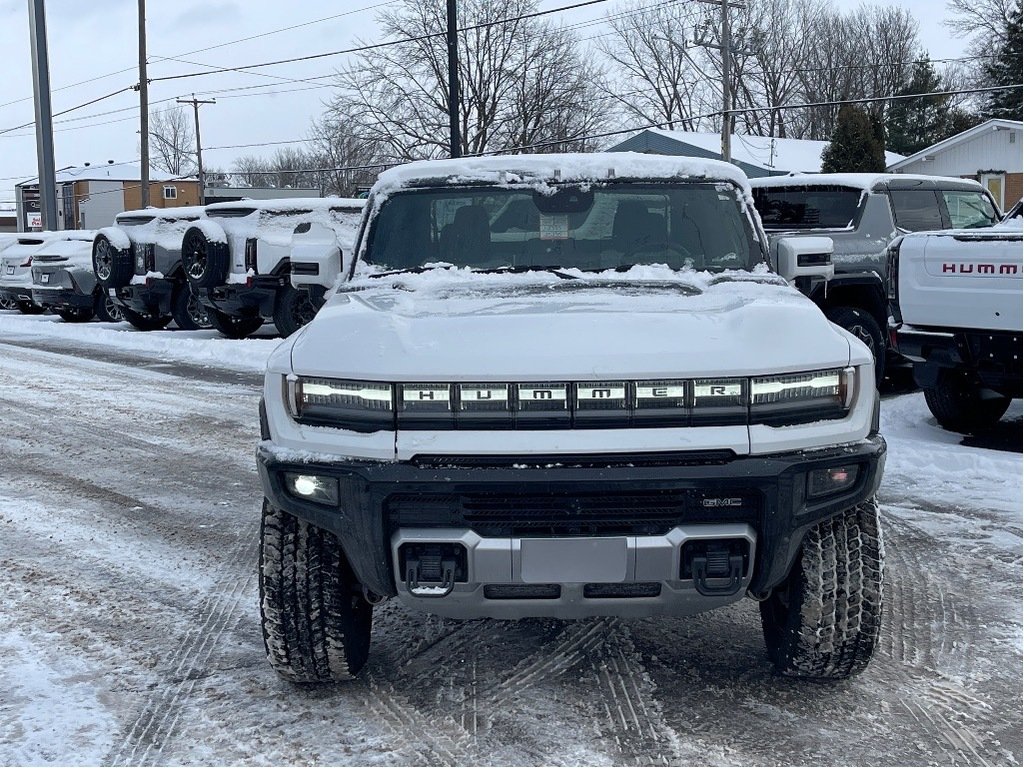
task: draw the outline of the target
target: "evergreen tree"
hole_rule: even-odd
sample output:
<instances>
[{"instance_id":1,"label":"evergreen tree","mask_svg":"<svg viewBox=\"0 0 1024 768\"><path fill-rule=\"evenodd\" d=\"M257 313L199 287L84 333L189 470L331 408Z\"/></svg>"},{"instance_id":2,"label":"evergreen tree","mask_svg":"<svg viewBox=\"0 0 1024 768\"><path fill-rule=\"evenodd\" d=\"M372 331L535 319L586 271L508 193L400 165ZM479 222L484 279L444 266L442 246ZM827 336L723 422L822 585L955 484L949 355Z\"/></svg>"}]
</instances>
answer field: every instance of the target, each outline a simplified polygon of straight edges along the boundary
<instances>
[{"instance_id":1,"label":"evergreen tree","mask_svg":"<svg viewBox=\"0 0 1024 768\"><path fill-rule=\"evenodd\" d=\"M951 118L947 97L934 96L894 100L889 106L886 117L888 140L886 148L903 155L911 155L934 144L950 135ZM896 95L937 92L943 90L943 83L930 61L926 58L915 65L910 81Z\"/></svg>"},{"instance_id":2,"label":"evergreen tree","mask_svg":"<svg viewBox=\"0 0 1024 768\"><path fill-rule=\"evenodd\" d=\"M986 85L993 86L1021 84L1023 60L1022 55L1022 9L1019 3L1017 9L1012 13L1005 30L1005 35L995 58L984 67ZM1024 118L1024 109L1022 109L1022 89L1018 87L989 93L986 98L982 113L984 118L999 118L1017 120Z\"/></svg>"},{"instance_id":3,"label":"evergreen tree","mask_svg":"<svg viewBox=\"0 0 1024 768\"><path fill-rule=\"evenodd\" d=\"M840 108L831 139L822 154L822 171L828 173L851 172L880 172L885 170L886 166L883 144L879 141L876 130L868 114L861 108L851 105L846 105Z\"/></svg>"}]
</instances>

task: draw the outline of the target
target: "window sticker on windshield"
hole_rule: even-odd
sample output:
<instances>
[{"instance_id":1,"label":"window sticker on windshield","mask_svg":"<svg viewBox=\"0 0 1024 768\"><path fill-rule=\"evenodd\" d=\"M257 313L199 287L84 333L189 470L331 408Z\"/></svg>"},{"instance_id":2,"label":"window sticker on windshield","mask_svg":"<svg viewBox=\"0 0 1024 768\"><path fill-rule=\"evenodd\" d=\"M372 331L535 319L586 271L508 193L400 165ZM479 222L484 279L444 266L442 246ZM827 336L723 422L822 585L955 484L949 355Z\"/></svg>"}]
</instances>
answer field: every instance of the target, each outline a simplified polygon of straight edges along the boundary
<instances>
[{"instance_id":1,"label":"window sticker on windshield","mask_svg":"<svg viewBox=\"0 0 1024 768\"><path fill-rule=\"evenodd\" d=\"M540 238L543 240L561 240L568 239L569 235L569 218L567 213L543 214L540 215Z\"/></svg>"}]
</instances>

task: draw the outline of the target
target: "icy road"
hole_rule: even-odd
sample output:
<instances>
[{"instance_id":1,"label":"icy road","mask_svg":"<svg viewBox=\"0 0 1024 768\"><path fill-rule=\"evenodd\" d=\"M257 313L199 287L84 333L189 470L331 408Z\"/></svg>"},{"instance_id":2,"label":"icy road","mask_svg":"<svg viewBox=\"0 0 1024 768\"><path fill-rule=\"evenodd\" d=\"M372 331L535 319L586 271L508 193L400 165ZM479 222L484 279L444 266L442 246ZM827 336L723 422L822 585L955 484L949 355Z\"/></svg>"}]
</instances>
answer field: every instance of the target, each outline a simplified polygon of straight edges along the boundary
<instances>
[{"instance_id":1,"label":"icy road","mask_svg":"<svg viewBox=\"0 0 1024 768\"><path fill-rule=\"evenodd\" d=\"M230 342L202 333L133 333L124 326L66 326L48 317L0 316L0 764L354 763L359 764L1021 764L1021 409L1016 403L995 434L969 445L936 427L919 393L890 397L883 403L883 431L891 446L882 497L887 545L887 614L876 659L862 676L844 685L813 685L775 677L764 652L756 606L751 600L695 619L457 622L413 614L390 602L376 613L371 661L358 681L337 687L299 688L279 680L265 661L259 630L255 571L260 493L255 467L259 368L275 341Z\"/></svg>"}]
</instances>

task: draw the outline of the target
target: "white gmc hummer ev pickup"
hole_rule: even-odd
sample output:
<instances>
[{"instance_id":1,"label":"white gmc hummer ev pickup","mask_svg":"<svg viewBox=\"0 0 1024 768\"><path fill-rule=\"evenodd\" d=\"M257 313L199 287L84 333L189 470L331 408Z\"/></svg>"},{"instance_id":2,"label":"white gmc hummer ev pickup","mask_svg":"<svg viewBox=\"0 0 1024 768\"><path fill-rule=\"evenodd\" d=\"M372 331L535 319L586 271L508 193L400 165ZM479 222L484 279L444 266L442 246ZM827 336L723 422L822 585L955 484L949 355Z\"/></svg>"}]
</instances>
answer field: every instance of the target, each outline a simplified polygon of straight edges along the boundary
<instances>
[{"instance_id":1,"label":"white gmc hummer ev pickup","mask_svg":"<svg viewBox=\"0 0 1024 768\"><path fill-rule=\"evenodd\" d=\"M260 565L262 627L269 660L286 679L307 682L344 679L357 673L367 659L373 606L387 597L440 616L493 618L688 615L726 605L747 596L759 601L769 657L783 674L843 679L866 667L877 639L881 615L882 545L876 496L885 458L870 351L783 279L828 272L828 238L781 240L771 255L742 172L721 162L617 154L520 156L415 163L383 173L370 193L350 272L312 323L276 348L267 370L258 461L265 494Z\"/></svg>"}]
</instances>

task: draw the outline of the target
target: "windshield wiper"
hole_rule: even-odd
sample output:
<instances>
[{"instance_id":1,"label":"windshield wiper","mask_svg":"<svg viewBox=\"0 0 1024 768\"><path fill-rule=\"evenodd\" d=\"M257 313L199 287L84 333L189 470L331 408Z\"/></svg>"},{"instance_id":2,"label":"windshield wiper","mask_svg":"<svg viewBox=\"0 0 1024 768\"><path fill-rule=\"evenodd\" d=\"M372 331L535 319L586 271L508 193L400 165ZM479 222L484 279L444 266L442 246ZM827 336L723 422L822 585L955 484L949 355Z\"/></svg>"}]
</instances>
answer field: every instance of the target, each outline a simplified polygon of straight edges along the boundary
<instances>
[{"instance_id":1,"label":"windshield wiper","mask_svg":"<svg viewBox=\"0 0 1024 768\"><path fill-rule=\"evenodd\" d=\"M486 269L476 269L473 271L482 274L519 274L534 271L540 271L552 273L562 279L569 280L574 280L579 279L578 276L565 272L563 267L558 266L510 265Z\"/></svg>"},{"instance_id":2,"label":"windshield wiper","mask_svg":"<svg viewBox=\"0 0 1024 768\"><path fill-rule=\"evenodd\" d=\"M404 274L419 274L438 268L434 267L416 266L418 267L412 267L385 271L366 275L366 277L373 278L380 278Z\"/></svg>"}]
</instances>

